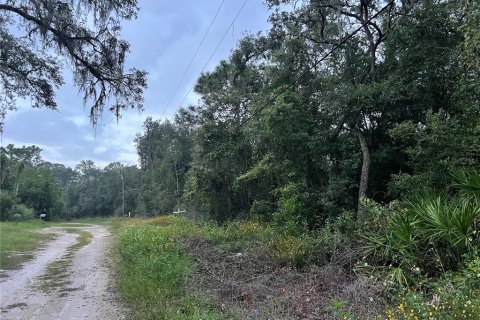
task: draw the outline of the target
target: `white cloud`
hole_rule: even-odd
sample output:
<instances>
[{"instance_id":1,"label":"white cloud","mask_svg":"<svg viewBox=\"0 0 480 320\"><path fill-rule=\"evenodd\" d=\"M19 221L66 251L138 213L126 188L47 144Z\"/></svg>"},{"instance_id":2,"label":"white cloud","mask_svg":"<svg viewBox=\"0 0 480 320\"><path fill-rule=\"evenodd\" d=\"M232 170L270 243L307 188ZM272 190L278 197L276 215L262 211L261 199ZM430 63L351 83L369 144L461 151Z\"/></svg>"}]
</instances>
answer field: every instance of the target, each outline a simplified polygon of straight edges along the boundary
<instances>
[{"instance_id":1,"label":"white cloud","mask_svg":"<svg viewBox=\"0 0 480 320\"><path fill-rule=\"evenodd\" d=\"M94 148L94 153L96 154L100 154L105 152L109 149L107 147L103 146L98 146Z\"/></svg>"},{"instance_id":2,"label":"white cloud","mask_svg":"<svg viewBox=\"0 0 480 320\"><path fill-rule=\"evenodd\" d=\"M86 116L82 114L79 115L71 116L66 117L67 120L73 123L78 127L84 127L90 124L89 118Z\"/></svg>"}]
</instances>

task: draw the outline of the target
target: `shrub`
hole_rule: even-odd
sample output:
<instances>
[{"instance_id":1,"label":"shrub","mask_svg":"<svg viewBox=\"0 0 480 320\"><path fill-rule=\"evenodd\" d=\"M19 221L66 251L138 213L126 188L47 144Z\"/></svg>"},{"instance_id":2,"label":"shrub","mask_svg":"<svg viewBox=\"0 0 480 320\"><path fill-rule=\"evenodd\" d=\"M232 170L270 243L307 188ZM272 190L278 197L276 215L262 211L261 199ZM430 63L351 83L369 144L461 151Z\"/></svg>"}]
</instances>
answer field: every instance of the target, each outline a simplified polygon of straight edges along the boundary
<instances>
[{"instance_id":1,"label":"shrub","mask_svg":"<svg viewBox=\"0 0 480 320\"><path fill-rule=\"evenodd\" d=\"M23 204L16 204L12 209L10 215L12 217L16 214L20 215L22 220L25 220L32 219L35 217L34 210L31 208L30 208Z\"/></svg>"},{"instance_id":2,"label":"shrub","mask_svg":"<svg viewBox=\"0 0 480 320\"><path fill-rule=\"evenodd\" d=\"M274 211L275 206L273 202L262 200L255 200L252 204L250 210L250 214L254 217L258 217L263 220L271 220L271 217Z\"/></svg>"},{"instance_id":3,"label":"shrub","mask_svg":"<svg viewBox=\"0 0 480 320\"><path fill-rule=\"evenodd\" d=\"M271 239L266 246L268 255L274 260L279 263L284 265L291 264L301 267L305 264L306 245L302 238L286 234L282 235L279 234Z\"/></svg>"},{"instance_id":4,"label":"shrub","mask_svg":"<svg viewBox=\"0 0 480 320\"><path fill-rule=\"evenodd\" d=\"M356 236L357 232L357 228L353 213L345 211L335 218L327 219L325 225L318 231L308 236L303 236L306 247L306 253L307 261L322 265L323 264L332 263L344 265L348 265L352 263L356 260L356 256L359 252L355 248L357 240Z\"/></svg>"},{"instance_id":5,"label":"shrub","mask_svg":"<svg viewBox=\"0 0 480 320\"><path fill-rule=\"evenodd\" d=\"M450 195L446 192L428 192L393 208L382 208L383 212L377 215L385 217L379 220L379 229L367 233L364 237L366 241L364 248L366 255L370 257L370 261L384 270L385 266L389 266L388 272L396 268L400 268L407 283L415 283L420 274L431 276L439 275L447 271L454 271L463 266L465 254L473 254L480 244L480 206L476 198L470 196L466 197L464 193Z\"/></svg>"},{"instance_id":6,"label":"shrub","mask_svg":"<svg viewBox=\"0 0 480 320\"><path fill-rule=\"evenodd\" d=\"M13 195L10 192L6 191L2 191L0 194L0 221L5 221L9 219L11 210L15 203Z\"/></svg>"},{"instance_id":7,"label":"shrub","mask_svg":"<svg viewBox=\"0 0 480 320\"><path fill-rule=\"evenodd\" d=\"M306 218L310 214L307 205L305 187L301 184L297 184L291 183L280 190L281 195L279 203L279 211L273 214L273 221L278 229L289 234L296 235L304 233L307 228L307 222Z\"/></svg>"},{"instance_id":8,"label":"shrub","mask_svg":"<svg viewBox=\"0 0 480 320\"><path fill-rule=\"evenodd\" d=\"M432 282L428 282L423 285L431 290L416 292L411 290L397 298L398 302L396 306L387 310L384 315L376 317L376 319L387 319L391 320L398 319L436 319L440 320L467 319L480 319L480 259L478 256L468 262L465 269L456 273L447 273L440 280Z\"/></svg>"}]
</instances>

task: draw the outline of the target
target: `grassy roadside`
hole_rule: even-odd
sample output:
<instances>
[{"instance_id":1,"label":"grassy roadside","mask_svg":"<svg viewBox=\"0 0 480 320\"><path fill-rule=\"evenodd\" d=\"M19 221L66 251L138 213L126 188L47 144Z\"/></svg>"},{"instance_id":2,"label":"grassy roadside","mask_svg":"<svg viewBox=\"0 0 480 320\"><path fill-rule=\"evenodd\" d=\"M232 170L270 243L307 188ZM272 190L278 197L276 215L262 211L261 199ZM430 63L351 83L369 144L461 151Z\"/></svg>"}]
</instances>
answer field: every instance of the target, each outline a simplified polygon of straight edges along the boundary
<instances>
[{"instance_id":1,"label":"grassy roadside","mask_svg":"<svg viewBox=\"0 0 480 320\"><path fill-rule=\"evenodd\" d=\"M480 314L479 303L480 260L476 257L461 270L445 273L441 278L418 274L420 290L415 287L404 287L396 291L392 291L391 278L377 278L378 273L371 272L371 265L365 261L355 232L351 231L344 220L333 221L316 234L296 234L283 233L266 224L249 221L231 222L224 226L209 224L195 224L179 217L164 216L151 219L126 221L117 233L116 250L119 289L132 314L133 319L171 319L175 320L200 319L343 319L479 319ZM395 268L386 266L385 270L394 272Z\"/></svg>"},{"instance_id":2,"label":"grassy roadside","mask_svg":"<svg viewBox=\"0 0 480 320\"><path fill-rule=\"evenodd\" d=\"M377 310L379 298L371 303L368 297L375 297L380 293L368 283L354 278L338 265L328 265L322 268L316 267L311 261L320 244L307 237L280 234L267 225L254 222L234 222L222 227L209 224L198 225L181 218L167 216L152 219L127 222L119 232L116 247L119 258L119 286L122 295L132 311L132 319L266 319L323 318L333 319L351 315L352 311L360 315ZM354 305L353 298L361 301Z\"/></svg>"},{"instance_id":3,"label":"grassy roadside","mask_svg":"<svg viewBox=\"0 0 480 320\"><path fill-rule=\"evenodd\" d=\"M10 270L18 268L20 264L31 259L34 251L40 247L46 241L54 239L56 235L39 233L41 229L52 226L50 223L42 222L44 221L32 220L34 221L10 222L0 222L0 268L4 270Z\"/></svg>"},{"instance_id":4,"label":"grassy roadside","mask_svg":"<svg viewBox=\"0 0 480 320\"><path fill-rule=\"evenodd\" d=\"M120 232L116 245L116 250L119 257L119 283L120 291L132 310L132 318L139 319L168 319L172 320L189 319L193 320L198 319L210 320L221 319L220 314L216 312L210 302L203 297L189 292L186 287L187 280L192 270L192 264L185 251L180 245L180 239L185 236L196 232L196 227L185 220L166 217L152 219L127 222Z\"/></svg>"}]
</instances>

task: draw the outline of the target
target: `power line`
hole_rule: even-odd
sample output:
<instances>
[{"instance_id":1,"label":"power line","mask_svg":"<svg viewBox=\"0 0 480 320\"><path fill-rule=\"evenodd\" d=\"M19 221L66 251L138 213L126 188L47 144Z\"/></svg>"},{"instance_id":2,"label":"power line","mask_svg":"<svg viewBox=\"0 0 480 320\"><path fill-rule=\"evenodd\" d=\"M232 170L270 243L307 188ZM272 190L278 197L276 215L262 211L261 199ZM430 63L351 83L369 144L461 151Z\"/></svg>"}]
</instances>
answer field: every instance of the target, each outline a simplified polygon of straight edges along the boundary
<instances>
[{"instance_id":1,"label":"power line","mask_svg":"<svg viewBox=\"0 0 480 320\"><path fill-rule=\"evenodd\" d=\"M124 183L122 184L128 189L134 191L142 191L142 189L140 188L133 188Z\"/></svg>"},{"instance_id":2,"label":"power line","mask_svg":"<svg viewBox=\"0 0 480 320\"><path fill-rule=\"evenodd\" d=\"M301 74L293 81L289 85L285 87L261 107L255 111L238 125L237 129L244 125L247 122L254 116L258 114L271 104L280 96L293 86L306 75L312 70L316 67L334 52L341 46L349 40L358 32L366 26L375 18L392 4L393 4L395 0L391 0L380 10L363 23L356 29L342 40L336 45L319 60Z\"/></svg>"},{"instance_id":3,"label":"power line","mask_svg":"<svg viewBox=\"0 0 480 320\"><path fill-rule=\"evenodd\" d=\"M203 73L212 59L218 49L230 30L233 26L236 20L242 11L246 4L248 0L245 0L242 5L237 12L233 20L225 32L207 61L201 71L199 76ZM177 110L179 109L195 86L195 82L187 92L177 108Z\"/></svg>"},{"instance_id":4,"label":"power line","mask_svg":"<svg viewBox=\"0 0 480 320\"><path fill-rule=\"evenodd\" d=\"M259 114L267 107L277 100L276 99L292 87L300 80L323 61L336 51L340 47L371 22L375 18L393 4L395 0L391 0L381 9L375 14L365 21L356 29L344 38L329 51L323 55L321 59L316 62L310 67L296 78L288 85L270 99L263 105L246 118L238 125L234 129L238 129L248 122L255 116ZM192 160L183 165L179 170L185 169L188 165L192 164L196 160ZM212 145L205 153L208 154L216 145ZM221 143L226 138L222 138L217 145Z\"/></svg>"},{"instance_id":5,"label":"power line","mask_svg":"<svg viewBox=\"0 0 480 320\"><path fill-rule=\"evenodd\" d=\"M191 59L180 80L177 85L166 106L163 110L161 115L160 118L162 118L166 111L169 107L179 88L191 66L206 38L210 30L220 11L225 1L226 0L222 0L222 1L208 27L194 54Z\"/></svg>"}]
</instances>

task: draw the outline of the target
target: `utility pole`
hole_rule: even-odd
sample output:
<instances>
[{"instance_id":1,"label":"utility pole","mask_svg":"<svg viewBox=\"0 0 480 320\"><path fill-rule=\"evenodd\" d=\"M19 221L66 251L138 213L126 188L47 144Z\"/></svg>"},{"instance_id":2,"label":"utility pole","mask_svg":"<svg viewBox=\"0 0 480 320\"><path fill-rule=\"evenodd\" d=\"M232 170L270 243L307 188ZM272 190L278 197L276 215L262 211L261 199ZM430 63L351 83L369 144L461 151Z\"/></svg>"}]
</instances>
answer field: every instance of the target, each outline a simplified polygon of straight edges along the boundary
<instances>
[{"instance_id":1,"label":"utility pole","mask_svg":"<svg viewBox=\"0 0 480 320\"><path fill-rule=\"evenodd\" d=\"M123 167L122 170L121 176L122 186L122 201L123 215L125 218L125 189L124 176Z\"/></svg>"},{"instance_id":2,"label":"utility pole","mask_svg":"<svg viewBox=\"0 0 480 320\"><path fill-rule=\"evenodd\" d=\"M175 168L176 184L176 194L177 206L177 210L181 210L179 208L179 185L178 174L177 167L177 163L175 160L174 166L175 164Z\"/></svg>"},{"instance_id":3,"label":"utility pole","mask_svg":"<svg viewBox=\"0 0 480 320\"><path fill-rule=\"evenodd\" d=\"M68 180L66 184L65 197L65 216L67 217L67 221L69 219L68 204L68 197L69 187L70 181Z\"/></svg>"}]
</instances>

